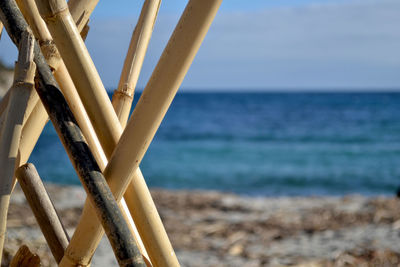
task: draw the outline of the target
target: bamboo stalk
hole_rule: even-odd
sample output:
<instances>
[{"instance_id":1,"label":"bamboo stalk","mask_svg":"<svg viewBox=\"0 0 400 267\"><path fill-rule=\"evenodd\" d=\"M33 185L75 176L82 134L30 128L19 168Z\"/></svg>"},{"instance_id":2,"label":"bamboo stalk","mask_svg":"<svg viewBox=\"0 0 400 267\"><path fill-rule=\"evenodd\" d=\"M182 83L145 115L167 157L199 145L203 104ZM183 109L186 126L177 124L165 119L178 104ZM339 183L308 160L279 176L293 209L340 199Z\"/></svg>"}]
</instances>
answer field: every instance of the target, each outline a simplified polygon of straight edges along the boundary
<instances>
[{"instance_id":1,"label":"bamboo stalk","mask_svg":"<svg viewBox=\"0 0 400 267\"><path fill-rule=\"evenodd\" d=\"M33 24L39 41L39 43L52 45L50 49L47 48L42 45L41 47L44 52L47 50L53 51L52 53L48 53L46 59L49 64L53 63L54 75L65 97L72 112L77 120L78 124L81 128L84 135L92 151L101 170L105 168L107 161L102 148L95 132L73 83L65 66L60 57L45 23L41 18L34 0L19 0L19 4L22 8L22 12L27 20ZM89 8L84 9L88 19L88 12L94 8L93 3L98 1L92 1L82 6L82 1L77 5L72 6L74 13L79 14L79 10L85 7L89 6ZM133 236L139 245L140 250L145 257L148 257L141 240L139 236ZM133 235L137 232L136 226L128 220L127 221ZM128 218L129 211L126 207L120 206L122 212L124 217ZM80 20L83 24L85 21Z\"/></svg>"},{"instance_id":2,"label":"bamboo stalk","mask_svg":"<svg viewBox=\"0 0 400 267\"><path fill-rule=\"evenodd\" d=\"M62 223L50 198L34 165L29 163L24 165L23 165L16 170L16 175L28 202L43 233L51 251L57 263L59 263L64 255L64 251L68 245L69 241L68 235Z\"/></svg>"},{"instance_id":3,"label":"bamboo stalk","mask_svg":"<svg viewBox=\"0 0 400 267\"><path fill-rule=\"evenodd\" d=\"M118 87L115 91L112 98L112 104L121 124L124 129L128 120L132 104L134 92L148 46L161 2L161 0L146 0L143 5L141 13L138 22L132 35L128 51L125 60Z\"/></svg>"},{"instance_id":4,"label":"bamboo stalk","mask_svg":"<svg viewBox=\"0 0 400 267\"><path fill-rule=\"evenodd\" d=\"M64 0L37 0L36 2L40 13L47 25L75 85L79 95L85 107L90 119L99 139L105 154L109 158L119 139L122 130L101 80L92 60L69 12L67 4Z\"/></svg>"},{"instance_id":5,"label":"bamboo stalk","mask_svg":"<svg viewBox=\"0 0 400 267\"><path fill-rule=\"evenodd\" d=\"M1 38L3 29L3 25L1 21L0 22L0 40Z\"/></svg>"},{"instance_id":6,"label":"bamboo stalk","mask_svg":"<svg viewBox=\"0 0 400 267\"><path fill-rule=\"evenodd\" d=\"M155 266L175 266L179 265L147 187L138 167L153 137L188 69L221 3L221 0L191 0L188 4L143 93L126 128L104 173L107 179L116 199L120 199L128 183L132 178L132 189L131 193L133 206L132 214L135 220L139 220L137 226L151 260ZM81 219L59 266L70 266L75 262L84 265L89 262L88 252L93 253L101 235L101 226L96 222L90 219L93 213L88 205L85 205Z\"/></svg>"},{"instance_id":7,"label":"bamboo stalk","mask_svg":"<svg viewBox=\"0 0 400 267\"><path fill-rule=\"evenodd\" d=\"M65 97L72 112L77 120L79 126L80 126L85 137L88 142L91 149L101 170L103 170L107 164L107 160L105 156L95 132L77 92L73 83L63 62L59 57L57 49L53 43L53 41L44 21L41 18L34 0L19 0L19 6L22 7L22 12L27 20L33 24L40 44L51 45L50 49L42 45L41 47L43 52L50 50L53 53L48 53L46 59L50 66L52 62L57 62L53 65L54 75ZM134 236L139 246L140 250L145 257L148 257L141 240L139 236ZM124 217L128 218L128 209L120 205L120 207ZM128 220L130 229L133 234L137 232L135 225ZM83 7L80 1L80 5L76 5L74 9L76 14L79 9ZM91 11L95 7L91 5Z\"/></svg>"},{"instance_id":8,"label":"bamboo stalk","mask_svg":"<svg viewBox=\"0 0 400 267\"><path fill-rule=\"evenodd\" d=\"M85 31L85 29L84 29L87 25L90 16L97 4L98 4L99 0L69 0L68 3L69 10L79 32Z\"/></svg>"},{"instance_id":9,"label":"bamboo stalk","mask_svg":"<svg viewBox=\"0 0 400 267\"><path fill-rule=\"evenodd\" d=\"M80 130L77 126L74 118L57 86L49 68L37 44L35 42L34 53L34 60L37 66L38 72L38 84L37 91L65 147L86 191L89 198L96 209L96 214L101 221L114 250L120 265L127 266L144 266L143 261L126 224L121 214L117 204L110 191L84 139ZM14 1L12 0L4 0L0 2L0 17L14 43L18 44L20 34L28 29L27 25Z\"/></svg>"},{"instance_id":10,"label":"bamboo stalk","mask_svg":"<svg viewBox=\"0 0 400 267\"><path fill-rule=\"evenodd\" d=\"M17 252L10 263L10 267L39 267L41 266L40 262L40 258L35 254L32 253L26 245L22 245L18 250Z\"/></svg>"},{"instance_id":11,"label":"bamboo stalk","mask_svg":"<svg viewBox=\"0 0 400 267\"><path fill-rule=\"evenodd\" d=\"M15 67L14 83L11 89L10 99L6 111L6 117L0 141L0 251L3 251L4 239L5 239L7 215L10 197L13 187L14 168L16 164L21 133L24 118L24 114L28 106L34 87L33 82L36 68L33 62L33 37L26 31L21 37L18 60ZM1 263L1 254L0 261Z\"/></svg>"}]
</instances>

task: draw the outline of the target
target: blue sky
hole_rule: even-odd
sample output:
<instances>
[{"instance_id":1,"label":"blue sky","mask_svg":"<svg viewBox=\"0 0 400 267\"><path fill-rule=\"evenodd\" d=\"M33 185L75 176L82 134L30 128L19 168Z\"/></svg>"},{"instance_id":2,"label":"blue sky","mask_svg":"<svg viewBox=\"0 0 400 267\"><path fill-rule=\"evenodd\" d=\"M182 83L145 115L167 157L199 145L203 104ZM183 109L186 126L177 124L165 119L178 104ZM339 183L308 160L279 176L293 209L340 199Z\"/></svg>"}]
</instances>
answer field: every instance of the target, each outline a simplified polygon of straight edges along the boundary
<instances>
[{"instance_id":1,"label":"blue sky","mask_svg":"<svg viewBox=\"0 0 400 267\"><path fill-rule=\"evenodd\" d=\"M253 0L249 1L237 0L225 0L222 5L212 26L182 85L183 90L328 90L336 89L347 90L377 90L400 89L400 0ZM105 86L110 89L114 88L117 84L129 41L143 2L130 0L108 1L102 0L96 8L90 23L91 28L87 41L87 45ZM144 87L187 2L183 0L164 1L161 5L160 12L139 81L138 87ZM0 58L11 64L16 58L16 49L3 38L0 42Z\"/></svg>"}]
</instances>

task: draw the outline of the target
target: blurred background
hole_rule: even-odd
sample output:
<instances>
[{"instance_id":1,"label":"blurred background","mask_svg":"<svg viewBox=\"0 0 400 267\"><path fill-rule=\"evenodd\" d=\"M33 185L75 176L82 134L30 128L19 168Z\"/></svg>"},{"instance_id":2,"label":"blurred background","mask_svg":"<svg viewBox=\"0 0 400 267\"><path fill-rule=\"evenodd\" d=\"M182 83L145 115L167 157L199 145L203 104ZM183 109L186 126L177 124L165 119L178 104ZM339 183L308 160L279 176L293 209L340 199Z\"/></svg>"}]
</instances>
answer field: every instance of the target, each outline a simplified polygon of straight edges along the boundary
<instances>
[{"instance_id":1,"label":"blurred background","mask_svg":"<svg viewBox=\"0 0 400 267\"><path fill-rule=\"evenodd\" d=\"M149 186L176 189L210 189L256 196L297 195L339 195L358 193L367 195L394 194L400 184L400 95L398 91L400 87L400 2L393 0L289 0L274 1L256 0L251 1L225 0L195 60L141 165ZM117 85L130 38L140 12L142 1L127 1L100 1L90 21L90 31L86 43L110 96ZM46 181L65 184L80 184L50 122L49 122L31 158ZM162 3L138 85L136 101L150 76L187 2L182 0ZM0 57L6 66L11 66L17 57L15 48L5 33L0 43Z\"/></svg>"}]
</instances>

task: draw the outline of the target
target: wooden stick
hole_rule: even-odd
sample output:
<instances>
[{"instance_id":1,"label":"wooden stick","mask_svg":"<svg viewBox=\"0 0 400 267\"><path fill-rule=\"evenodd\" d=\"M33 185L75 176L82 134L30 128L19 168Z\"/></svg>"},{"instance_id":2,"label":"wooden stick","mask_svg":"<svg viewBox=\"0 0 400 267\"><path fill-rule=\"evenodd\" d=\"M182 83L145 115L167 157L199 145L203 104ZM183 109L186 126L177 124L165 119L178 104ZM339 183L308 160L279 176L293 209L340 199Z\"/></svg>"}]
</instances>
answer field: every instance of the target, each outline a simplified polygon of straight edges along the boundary
<instances>
[{"instance_id":1,"label":"wooden stick","mask_svg":"<svg viewBox=\"0 0 400 267\"><path fill-rule=\"evenodd\" d=\"M50 198L34 165L29 163L19 167L16 171L16 175L19 182L28 202L43 233L51 251L57 263L59 263L64 255L64 251L68 245L69 241L68 235L62 223Z\"/></svg>"},{"instance_id":2,"label":"wooden stick","mask_svg":"<svg viewBox=\"0 0 400 267\"><path fill-rule=\"evenodd\" d=\"M118 87L115 91L112 98L112 104L121 124L124 129L128 120L132 104L134 92L144 59L151 36L161 2L161 0L146 0L143 5L141 13L138 22L132 35L127 55L125 60Z\"/></svg>"},{"instance_id":3,"label":"wooden stick","mask_svg":"<svg viewBox=\"0 0 400 267\"><path fill-rule=\"evenodd\" d=\"M14 169L16 164L21 133L22 126L24 118L24 114L28 106L29 100L34 90L33 81L36 69L33 60L33 37L27 32L21 36L18 61L15 68L14 83L11 89L11 93L9 103L6 112L5 122L0 141L0 251L3 251L4 240L6 232L6 223L10 197L13 186ZM1 254L0 261L1 263Z\"/></svg>"},{"instance_id":4,"label":"wooden stick","mask_svg":"<svg viewBox=\"0 0 400 267\"><path fill-rule=\"evenodd\" d=\"M40 258L35 254L32 253L26 245L22 245L18 250L14 257L13 258L10 264L10 267L39 267L41 266L40 262Z\"/></svg>"},{"instance_id":5,"label":"wooden stick","mask_svg":"<svg viewBox=\"0 0 400 267\"><path fill-rule=\"evenodd\" d=\"M138 168L140 162L184 77L213 19L222 0L191 0L187 6L143 93L133 113L134 119L130 120L104 173L107 179L116 199L120 199L128 183L132 179L133 208L131 212L135 220L139 220L137 226L153 265L158 266L179 266L178 262L147 188ZM96 245L91 242L97 242L101 236L101 228L98 223L90 219L93 214L89 206L85 205L81 219L68 247L60 266L68 266L75 261L86 265L91 257L86 254L95 250Z\"/></svg>"},{"instance_id":6,"label":"wooden stick","mask_svg":"<svg viewBox=\"0 0 400 267\"><path fill-rule=\"evenodd\" d=\"M96 210L96 215L101 221L113 248L120 265L125 266L144 266L144 263L120 211L116 202L87 145L65 100L60 92L48 66L36 42L34 48L34 58L38 71L38 83L37 91L54 125L57 132L65 147L86 191L88 196ZM0 17L4 24L10 37L18 45L21 32L28 31L28 27L14 0L4 0L0 2Z\"/></svg>"},{"instance_id":7,"label":"wooden stick","mask_svg":"<svg viewBox=\"0 0 400 267\"><path fill-rule=\"evenodd\" d=\"M0 40L1 38L3 29L3 25L1 21L0 22Z\"/></svg>"}]
</instances>

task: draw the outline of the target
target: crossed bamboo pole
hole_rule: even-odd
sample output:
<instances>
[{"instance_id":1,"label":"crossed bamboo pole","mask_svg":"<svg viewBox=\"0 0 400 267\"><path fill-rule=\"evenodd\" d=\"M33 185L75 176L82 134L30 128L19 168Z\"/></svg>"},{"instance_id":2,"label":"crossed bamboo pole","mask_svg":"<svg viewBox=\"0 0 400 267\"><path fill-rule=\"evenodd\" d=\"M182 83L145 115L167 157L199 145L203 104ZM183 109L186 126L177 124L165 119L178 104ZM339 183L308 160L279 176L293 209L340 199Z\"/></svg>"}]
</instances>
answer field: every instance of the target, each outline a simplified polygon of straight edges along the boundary
<instances>
[{"instance_id":1,"label":"crossed bamboo pole","mask_svg":"<svg viewBox=\"0 0 400 267\"><path fill-rule=\"evenodd\" d=\"M34 50L34 58L38 71L38 86L36 89L62 141L88 195L92 203L96 208L96 214L102 222L120 265L125 266L143 266L144 264L141 256L118 207L118 206L109 189L86 143L64 98L59 90L48 66L35 41ZM18 44L20 41L20 34L29 30L27 25L14 1L9 0L0 2L0 17L6 27L7 31L14 43Z\"/></svg>"},{"instance_id":2,"label":"crossed bamboo pole","mask_svg":"<svg viewBox=\"0 0 400 267\"><path fill-rule=\"evenodd\" d=\"M125 196L128 205L138 227L139 232L149 253L152 263L156 266L179 266L150 194L138 166L186 73L210 25L221 2L220 0L191 0L187 6L137 106L134 111L134 119L130 121L104 172L116 199L120 200L127 186L128 190ZM89 101L88 95L78 89L88 86L92 91L95 102L106 103L105 112L98 107L101 112L100 121L106 121L110 126L98 134L100 143L106 138L101 135L112 137L110 144L102 143L105 152L109 157L121 134L122 129L116 118L115 113L104 99L104 88L81 38L64 1L57 0L48 2L42 1L37 1L42 12L43 17L52 33L58 47L81 97L84 105ZM159 6L160 1L145 1L138 24L133 34L130 47L136 46L135 53L128 52L119 86L113 99L113 104L121 123L125 123L131 105L132 97ZM92 205L86 202L82 219L59 266L74 266L78 264L88 265L92 255L103 232L100 225L97 221L91 222L93 211ZM79 75L71 66L76 66L76 61L88 69L85 75ZM91 226L94 233L87 239L82 237L89 232L80 230ZM62 48L61 40L67 40L73 49ZM82 23L82 14L78 19L77 24L87 29L87 24ZM86 108L96 130L96 117L90 116L91 110ZM64 27L57 34L57 23ZM126 158L137 159L129 163L124 162ZM79 57L71 59L71 55ZM90 132L88 136L96 135ZM51 23L56 24L52 29ZM80 1L70 0L76 3ZM134 139L131 133L135 133ZM52 66L50 59L48 63ZM128 183L132 179L133 183Z\"/></svg>"}]
</instances>

